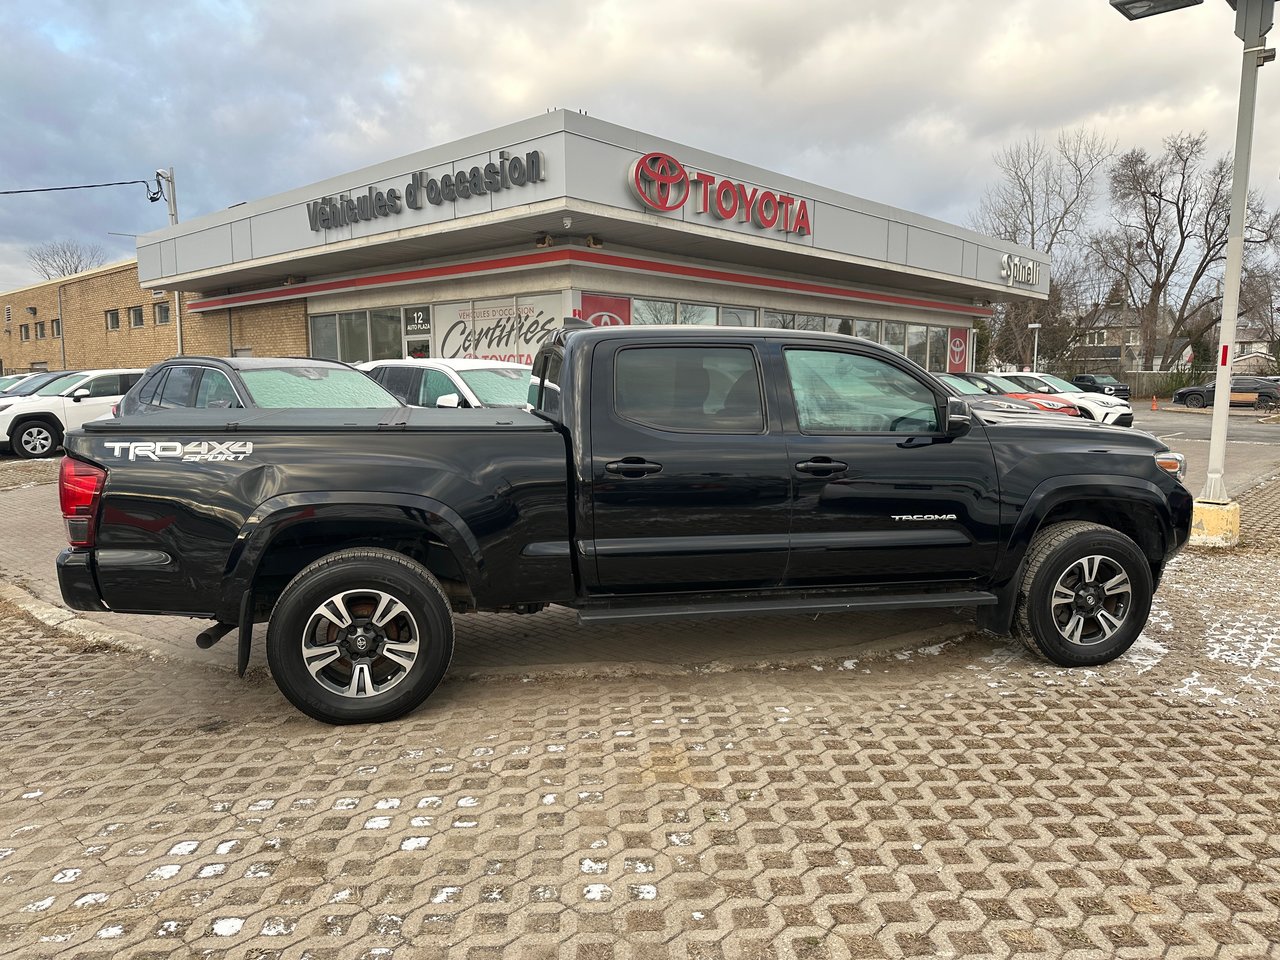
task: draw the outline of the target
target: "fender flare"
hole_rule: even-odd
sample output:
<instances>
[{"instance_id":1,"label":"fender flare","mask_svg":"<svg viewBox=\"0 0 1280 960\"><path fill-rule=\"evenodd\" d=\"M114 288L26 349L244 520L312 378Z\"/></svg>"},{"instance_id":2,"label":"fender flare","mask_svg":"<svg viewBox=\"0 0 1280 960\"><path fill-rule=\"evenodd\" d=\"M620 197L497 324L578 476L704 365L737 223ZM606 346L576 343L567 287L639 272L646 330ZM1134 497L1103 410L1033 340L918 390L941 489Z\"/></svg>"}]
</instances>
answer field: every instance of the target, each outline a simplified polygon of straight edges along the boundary
<instances>
[{"instance_id":1,"label":"fender flare","mask_svg":"<svg viewBox=\"0 0 1280 960\"><path fill-rule=\"evenodd\" d=\"M432 536L444 542L455 556L471 590L480 594L488 581L480 545L463 518L449 506L431 498L412 494L359 491L314 491L279 495L264 501L245 520L228 555L223 575L224 583L217 620L243 623L245 596L252 588L262 561L277 538L296 524L340 520L388 520L419 528L424 536ZM242 630L241 649L247 641Z\"/></svg>"}]
</instances>

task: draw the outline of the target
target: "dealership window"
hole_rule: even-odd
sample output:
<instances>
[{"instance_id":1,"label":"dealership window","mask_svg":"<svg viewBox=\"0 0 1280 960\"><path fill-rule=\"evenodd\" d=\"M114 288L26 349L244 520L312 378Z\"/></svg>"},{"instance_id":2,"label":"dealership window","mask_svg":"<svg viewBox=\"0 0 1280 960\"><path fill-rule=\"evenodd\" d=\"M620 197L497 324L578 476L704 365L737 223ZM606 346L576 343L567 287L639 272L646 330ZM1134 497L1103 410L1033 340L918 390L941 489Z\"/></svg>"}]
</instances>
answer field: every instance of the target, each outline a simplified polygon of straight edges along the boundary
<instances>
[{"instance_id":1,"label":"dealership window","mask_svg":"<svg viewBox=\"0 0 1280 960\"><path fill-rule=\"evenodd\" d=\"M795 319L795 329L799 330L823 332L826 327L826 318L821 316L808 315L804 314L796 314Z\"/></svg>"},{"instance_id":2,"label":"dealership window","mask_svg":"<svg viewBox=\"0 0 1280 960\"><path fill-rule=\"evenodd\" d=\"M431 323L430 305L414 305L403 308L404 318L405 352L408 357L428 357L430 353Z\"/></svg>"},{"instance_id":3,"label":"dealership window","mask_svg":"<svg viewBox=\"0 0 1280 960\"><path fill-rule=\"evenodd\" d=\"M154 321L155 325L166 325L170 323L170 305L166 302L157 302L153 307Z\"/></svg>"},{"instance_id":4,"label":"dealership window","mask_svg":"<svg viewBox=\"0 0 1280 960\"><path fill-rule=\"evenodd\" d=\"M1085 344L1089 346L1105 346L1107 341L1107 334L1106 330L1094 330L1085 333Z\"/></svg>"},{"instance_id":5,"label":"dealership window","mask_svg":"<svg viewBox=\"0 0 1280 960\"><path fill-rule=\"evenodd\" d=\"M105 322L107 330L120 330L120 316L118 308L105 311Z\"/></svg>"},{"instance_id":6,"label":"dealership window","mask_svg":"<svg viewBox=\"0 0 1280 960\"><path fill-rule=\"evenodd\" d=\"M725 306L720 308L720 325L731 326L744 326L755 327L757 320L757 314L754 308Z\"/></svg>"},{"instance_id":7,"label":"dealership window","mask_svg":"<svg viewBox=\"0 0 1280 960\"><path fill-rule=\"evenodd\" d=\"M401 354L400 309L395 308L370 311L355 311L309 316L311 356L354 363L377 359L399 358Z\"/></svg>"},{"instance_id":8,"label":"dealership window","mask_svg":"<svg viewBox=\"0 0 1280 960\"><path fill-rule=\"evenodd\" d=\"M898 353L906 353L906 324L900 322L886 321L884 325L883 341L884 345Z\"/></svg>"},{"instance_id":9,"label":"dealership window","mask_svg":"<svg viewBox=\"0 0 1280 960\"><path fill-rule=\"evenodd\" d=\"M790 313L783 313L772 311L764 311L763 316L763 326L771 328L790 329L794 328L795 315Z\"/></svg>"},{"instance_id":10,"label":"dealership window","mask_svg":"<svg viewBox=\"0 0 1280 960\"><path fill-rule=\"evenodd\" d=\"M876 342L880 342L880 320L855 319L854 324L854 335L868 339Z\"/></svg>"},{"instance_id":11,"label":"dealership window","mask_svg":"<svg viewBox=\"0 0 1280 960\"><path fill-rule=\"evenodd\" d=\"M61 320L56 318L51 321L51 334L52 338L60 338L62 334L61 329Z\"/></svg>"},{"instance_id":12,"label":"dealership window","mask_svg":"<svg viewBox=\"0 0 1280 960\"><path fill-rule=\"evenodd\" d=\"M21 324L19 328L20 336L20 341L27 341L31 339L31 332L29 324Z\"/></svg>"},{"instance_id":13,"label":"dealership window","mask_svg":"<svg viewBox=\"0 0 1280 960\"><path fill-rule=\"evenodd\" d=\"M711 305L687 303L679 303L677 323L691 325L715 325L717 321L717 308Z\"/></svg>"},{"instance_id":14,"label":"dealership window","mask_svg":"<svg viewBox=\"0 0 1280 960\"><path fill-rule=\"evenodd\" d=\"M909 324L907 328L907 347L906 354L909 359L923 367L927 366L927 327L923 325Z\"/></svg>"},{"instance_id":15,"label":"dealership window","mask_svg":"<svg viewBox=\"0 0 1280 960\"><path fill-rule=\"evenodd\" d=\"M944 327L930 326L928 330L928 360L927 369L933 372L946 372L948 363L947 358L949 340L949 330Z\"/></svg>"},{"instance_id":16,"label":"dealership window","mask_svg":"<svg viewBox=\"0 0 1280 960\"><path fill-rule=\"evenodd\" d=\"M632 300L632 324L672 324L676 322L676 304L671 302L636 298Z\"/></svg>"},{"instance_id":17,"label":"dealership window","mask_svg":"<svg viewBox=\"0 0 1280 960\"><path fill-rule=\"evenodd\" d=\"M128 314L129 316L129 324L131 328L142 328L145 324L142 306L134 306L129 308Z\"/></svg>"},{"instance_id":18,"label":"dealership window","mask_svg":"<svg viewBox=\"0 0 1280 960\"><path fill-rule=\"evenodd\" d=\"M36 321L34 325L35 329L35 339L42 340L46 338L46 323L43 321Z\"/></svg>"}]
</instances>

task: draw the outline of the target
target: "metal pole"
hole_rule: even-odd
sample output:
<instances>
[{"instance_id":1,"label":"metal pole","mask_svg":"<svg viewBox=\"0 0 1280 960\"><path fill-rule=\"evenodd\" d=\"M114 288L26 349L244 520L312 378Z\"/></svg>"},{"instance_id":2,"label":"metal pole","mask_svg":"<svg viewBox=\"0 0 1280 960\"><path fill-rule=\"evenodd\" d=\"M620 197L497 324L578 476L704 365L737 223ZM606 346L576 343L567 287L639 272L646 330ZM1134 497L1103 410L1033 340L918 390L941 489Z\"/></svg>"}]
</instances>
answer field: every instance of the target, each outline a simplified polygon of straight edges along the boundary
<instances>
[{"instance_id":1,"label":"metal pole","mask_svg":"<svg viewBox=\"0 0 1280 960\"><path fill-rule=\"evenodd\" d=\"M1271 6L1272 0L1241 0L1242 11L1237 23L1250 25L1242 37L1244 45L1242 66L1224 283L1207 477L1205 485L1198 499L1210 503L1224 504L1231 502L1225 484L1225 457L1230 403L1231 355L1235 337L1243 256L1243 242L1251 151L1254 124L1258 70L1262 62L1263 36L1259 31L1264 8Z\"/></svg>"},{"instance_id":2,"label":"metal pole","mask_svg":"<svg viewBox=\"0 0 1280 960\"><path fill-rule=\"evenodd\" d=\"M172 166L165 171L157 171L157 180L166 180L168 187L166 195L169 217L171 226L175 226L179 223L176 196L176 182ZM173 316L175 327L177 354L184 355L184 340L182 322L180 291L174 289L173 296Z\"/></svg>"},{"instance_id":3,"label":"metal pole","mask_svg":"<svg viewBox=\"0 0 1280 960\"><path fill-rule=\"evenodd\" d=\"M1038 328L1034 330L1033 343L1033 371L1039 371L1038 356L1038 340L1039 330Z\"/></svg>"}]
</instances>

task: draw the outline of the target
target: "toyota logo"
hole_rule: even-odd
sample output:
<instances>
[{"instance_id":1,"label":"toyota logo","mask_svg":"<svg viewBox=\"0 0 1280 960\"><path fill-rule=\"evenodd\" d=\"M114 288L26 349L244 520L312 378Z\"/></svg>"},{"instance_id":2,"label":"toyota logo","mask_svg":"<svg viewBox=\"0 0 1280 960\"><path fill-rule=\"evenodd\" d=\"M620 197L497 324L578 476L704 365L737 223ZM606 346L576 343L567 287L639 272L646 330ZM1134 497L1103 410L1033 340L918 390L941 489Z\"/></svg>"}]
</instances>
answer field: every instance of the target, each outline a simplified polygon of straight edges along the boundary
<instances>
[{"instance_id":1,"label":"toyota logo","mask_svg":"<svg viewBox=\"0 0 1280 960\"><path fill-rule=\"evenodd\" d=\"M667 154L654 152L643 156L632 164L629 181L633 190L642 203L658 212L669 212L680 208L686 201L689 191L688 174L682 164Z\"/></svg>"},{"instance_id":2,"label":"toyota logo","mask_svg":"<svg viewBox=\"0 0 1280 960\"><path fill-rule=\"evenodd\" d=\"M954 365L964 364L967 345L965 339L960 336L952 337L950 344L951 360Z\"/></svg>"},{"instance_id":3,"label":"toyota logo","mask_svg":"<svg viewBox=\"0 0 1280 960\"><path fill-rule=\"evenodd\" d=\"M597 326L606 326L625 325L624 320L618 315L610 311L602 310L592 314L587 318L590 323Z\"/></svg>"}]
</instances>

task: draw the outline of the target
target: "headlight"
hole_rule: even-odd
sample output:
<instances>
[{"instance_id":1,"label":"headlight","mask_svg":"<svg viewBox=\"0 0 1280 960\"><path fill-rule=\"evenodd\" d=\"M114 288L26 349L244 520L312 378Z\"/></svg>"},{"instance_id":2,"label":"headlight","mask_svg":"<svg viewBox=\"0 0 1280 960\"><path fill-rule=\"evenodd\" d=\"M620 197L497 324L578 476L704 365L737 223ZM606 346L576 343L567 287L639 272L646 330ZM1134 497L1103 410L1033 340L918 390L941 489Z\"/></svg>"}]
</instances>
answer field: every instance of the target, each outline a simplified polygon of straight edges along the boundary
<instances>
[{"instance_id":1,"label":"headlight","mask_svg":"<svg viewBox=\"0 0 1280 960\"><path fill-rule=\"evenodd\" d=\"M1068 405L1067 404L1051 400L1039 400L1038 403L1045 408L1053 410L1065 409Z\"/></svg>"},{"instance_id":2,"label":"headlight","mask_svg":"<svg viewBox=\"0 0 1280 960\"><path fill-rule=\"evenodd\" d=\"M1181 481L1186 475L1186 462L1183 454L1167 451L1154 454L1155 461L1162 470L1174 476Z\"/></svg>"}]
</instances>

